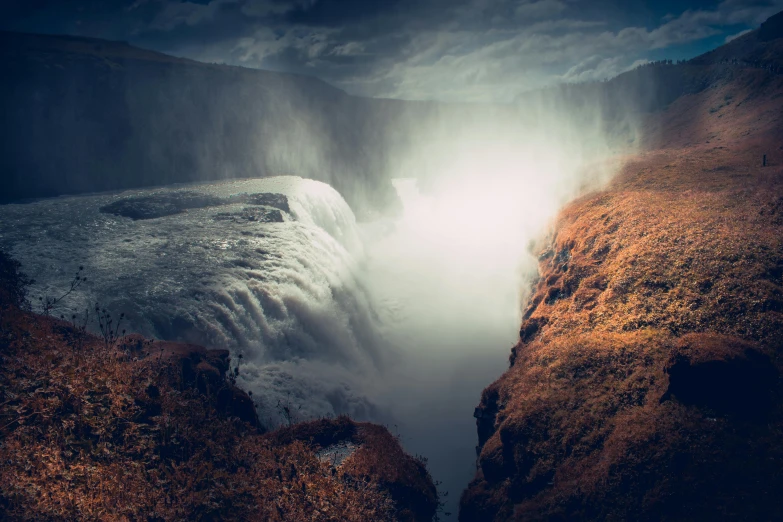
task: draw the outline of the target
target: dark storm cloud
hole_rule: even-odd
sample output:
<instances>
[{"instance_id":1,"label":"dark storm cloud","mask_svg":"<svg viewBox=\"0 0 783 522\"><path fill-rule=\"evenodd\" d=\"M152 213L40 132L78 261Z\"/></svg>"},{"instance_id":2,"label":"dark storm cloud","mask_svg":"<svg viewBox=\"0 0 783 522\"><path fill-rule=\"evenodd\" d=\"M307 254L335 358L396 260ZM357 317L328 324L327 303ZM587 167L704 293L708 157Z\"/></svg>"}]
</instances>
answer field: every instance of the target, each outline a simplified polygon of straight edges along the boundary
<instances>
[{"instance_id":1,"label":"dark storm cloud","mask_svg":"<svg viewBox=\"0 0 783 522\"><path fill-rule=\"evenodd\" d=\"M664 1L608 0L242 0L26 1L0 6L1 24L8 29L45 32L61 32L130 41L139 45L197 59L317 75L351 92L374 96L482 100L510 99L525 90L559 81L586 81L610 77L654 56L686 57L742 33L783 8L783 0Z\"/></svg>"},{"instance_id":2,"label":"dark storm cloud","mask_svg":"<svg viewBox=\"0 0 783 522\"><path fill-rule=\"evenodd\" d=\"M321 0L312 4L306 5L300 5L291 10L286 18L290 23L320 26L334 26L341 27L347 24L360 22L365 19L378 17L397 9L402 2L401 0L389 0L385 2L369 2L365 0Z\"/></svg>"}]
</instances>

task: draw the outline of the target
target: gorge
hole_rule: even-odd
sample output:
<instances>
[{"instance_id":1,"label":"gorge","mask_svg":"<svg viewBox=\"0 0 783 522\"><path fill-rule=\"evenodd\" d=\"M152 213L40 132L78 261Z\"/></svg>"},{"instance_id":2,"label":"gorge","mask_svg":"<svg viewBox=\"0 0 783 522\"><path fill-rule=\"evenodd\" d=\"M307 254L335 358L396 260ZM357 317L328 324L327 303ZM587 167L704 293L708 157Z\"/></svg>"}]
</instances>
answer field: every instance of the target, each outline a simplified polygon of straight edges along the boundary
<instances>
[{"instance_id":1,"label":"gorge","mask_svg":"<svg viewBox=\"0 0 783 522\"><path fill-rule=\"evenodd\" d=\"M301 441L311 452L381 445L399 460L383 467L410 487L406 498L372 475L400 506L391 518L421 520L431 516L436 481L444 510L460 520L607 520L774 519L783 515L774 499L779 486L780 381L783 322L781 263L783 35L778 14L765 25L691 61L643 66L609 80L528 93L512 105L475 105L366 99L350 95L312 78L193 62L99 40L4 33L1 59L15 72L0 83L5 117L0 245L36 281L28 287L34 312L37 298L63 295L79 266L89 278L42 322L85 316L95 303L123 317L123 328L146 337L230 352L221 374L251 399L271 455ZM1 508L26 500L25 492L2 490ZM401 450L429 458L428 474ZM381 424L399 438L400 448L379 427L354 421ZM24 337L15 323L2 327L17 340ZM367 508L379 499L369 496L355 501Z\"/></svg>"}]
</instances>

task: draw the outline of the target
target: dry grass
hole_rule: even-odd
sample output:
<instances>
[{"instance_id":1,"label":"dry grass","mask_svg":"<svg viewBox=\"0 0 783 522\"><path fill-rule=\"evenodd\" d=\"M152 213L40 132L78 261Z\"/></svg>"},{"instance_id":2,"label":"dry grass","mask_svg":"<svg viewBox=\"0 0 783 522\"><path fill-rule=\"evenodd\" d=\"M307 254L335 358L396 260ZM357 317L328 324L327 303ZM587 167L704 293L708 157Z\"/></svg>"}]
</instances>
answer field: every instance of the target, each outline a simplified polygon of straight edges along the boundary
<instances>
[{"instance_id":1,"label":"dry grass","mask_svg":"<svg viewBox=\"0 0 783 522\"><path fill-rule=\"evenodd\" d=\"M609 188L574 201L563 211L541 250L539 276L511 356L512 368L483 393L478 424L481 449L478 474L462 498L460 520L767 520L783 518L783 509L777 500L783 481L779 469L783 460L780 374L783 370L783 189L783 126L777 92L783 91L779 77L759 86L761 74L751 73L744 84L731 83L680 99L664 113L651 116L647 128L660 137L648 143L653 148L630 159ZM734 91L732 105L709 111ZM771 166L761 169L761 152L770 153Z\"/></svg>"},{"instance_id":2,"label":"dry grass","mask_svg":"<svg viewBox=\"0 0 783 522\"><path fill-rule=\"evenodd\" d=\"M383 428L342 418L299 425L264 435L242 406L249 398L226 381L227 353L171 343L139 344L133 337L126 348L120 343L107 349L102 339L81 333L69 323L29 313L3 299L0 309L0 520L189 520L340 521L431 520L437 506L437 492L423 464L403 452L397 440ZM349 440L358 444L356 452L338 467L318 457L320 442Z\"/></svg>"}]
</instances>

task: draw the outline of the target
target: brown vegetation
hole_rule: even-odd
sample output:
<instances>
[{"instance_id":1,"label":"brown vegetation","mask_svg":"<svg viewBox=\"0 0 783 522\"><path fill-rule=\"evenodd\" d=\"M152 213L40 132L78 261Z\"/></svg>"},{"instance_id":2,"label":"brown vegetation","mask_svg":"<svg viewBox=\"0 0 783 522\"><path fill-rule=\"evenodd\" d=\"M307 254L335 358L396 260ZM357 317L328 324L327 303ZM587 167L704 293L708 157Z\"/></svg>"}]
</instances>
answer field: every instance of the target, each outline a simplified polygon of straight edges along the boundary
<instances>
[{"instance_id":1,"label":"brown vegetation","mask_svg":"<svg viewBox=\"0 0 783 522\"><path fill-rule=\"evenodd\" d=\"M21 309L24 294L15 263L0 255L0 520L261 520L268 521L327 520L339 521L431 520L438 505L437 493L423 463L405 454L396 439L384 428L341 418L307 423L264 434L249 397L230 383L228 352L175 343L149 342L137 336L125 337L107 347L105 342L66 321L37 315ZM338 462L324 457L324 450L337 443L349 444L353 451Z\"/></svg>"},{"instance_id":2,"label":"brown vegetation","mask_svg":"<svg viewBox=\"0 0 783 522\"><path fill-rule=\"evenodd\" d=\"M565 208L540 250L540 278L524 314L519 343L512 350L510 370L485 390L476 414L481 450L477 475L462 498L460 520L770 520L783 518L778 496L783 486L783 416L781 380L783 373L783 114L780 110L781 77L751 69L694 95L684 95L664 112L647 117L648 150L628 160L615 181L605 190L582 197ZM772 165L762 169L762 154L768 154Z\"/></svg>"}]
</instances>

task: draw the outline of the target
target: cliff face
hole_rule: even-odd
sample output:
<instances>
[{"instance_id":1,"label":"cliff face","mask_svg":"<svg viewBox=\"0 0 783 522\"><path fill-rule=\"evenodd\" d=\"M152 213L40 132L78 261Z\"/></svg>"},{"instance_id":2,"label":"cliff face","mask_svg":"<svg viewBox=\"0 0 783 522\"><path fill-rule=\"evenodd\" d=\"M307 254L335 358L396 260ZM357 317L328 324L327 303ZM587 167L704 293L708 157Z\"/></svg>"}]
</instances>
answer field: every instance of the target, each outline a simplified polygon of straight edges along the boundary
<instances>
[{"instance_id":1,"label":"cliff face","mask_svg":"<svg viewBox=\"0 0 783 522\"><path fill-rule=\"evenodd\" d=\"M147 340L133 335L113 341L93 336L71 321L33 314L21 308L24 287L12 262L0 252L0 520L251 520L294 521L318 519L355 521L378 520L431 521L438 506L437 492L423 462L404 453L397 439L382 427L341 418L299 424L268 433L259 424L252 398L234 386L230 375L235 369L226 350L207 350L199 346Z\"/></svg>"},{"instance_id":2,"label":"cliff face","mask_svg":"<svg viewBox=\"0 0 783 522\"><path fill-rule=\"evenodd\" d=\"M0 201L188 182L288 174L295 174L331 183L360 212L366 204L375 208L387 205L395 192L382 176L386 164L385 147L406 143L406 134L389 132L387 123L426 116L432 104L357 98L314 78L196 62L136 48L125 43L73 37L0 33L0 109L4 115L0 128L0 169L4 188Z\"/></svg>"},{"instance_id":3,"label":"cliff face","mask_svg":"<svg viewBox=\"0 0 783 522\"><path fill-rule=\"evenodd\" d=\"M780 101L783 80L773 69L747 66L723 73L698 93L683 93L665 111L646 116L647 151L626 160L619 175L607 189L580 198L562 211L549 237L540 245L540 276L523 317L519 343L512 349L510 370L485 390L476 413L480 448L477 475L461 499L460 520L767 520L783 518L780 502L783 422L783 120ZM762 154L767 154L768 166L762 167Z\"/></svg>"},{"instance_id":4,"label":"cliff face","mask_svg":"<svg viewBox=\"0 0 783 522\"><path fill-rule=\"evenodd\" d=\"M577 120L584 109L600 107L609 128L618 120L617 136L624 145L623 120L629 112L660 110L685 93L700 93L717 82L732 81L748 63L783 73L783 48L772 24L762 37L755 33L741 37L722 49L681 66L655 65L628 72L610 82L565 86L523 96L516 107L371 99L352 96L315 78L186 60L116 42L84 38L0 32L0 110L4 116L0 123L0 203L50 196L214 180L293 174L326 182L339 191L359 216L395 205L396 196L389 179L395 176L427 178L429 167L426 157L408 165L410 153L419 153L431 127L445 131L443 136L459 135L464 129L513 125L540 112L541 107L555 107ZM590 122L597 111L584 110ZM741 55L741 64L730 61Z\"/></svg>"}]
</instances>

